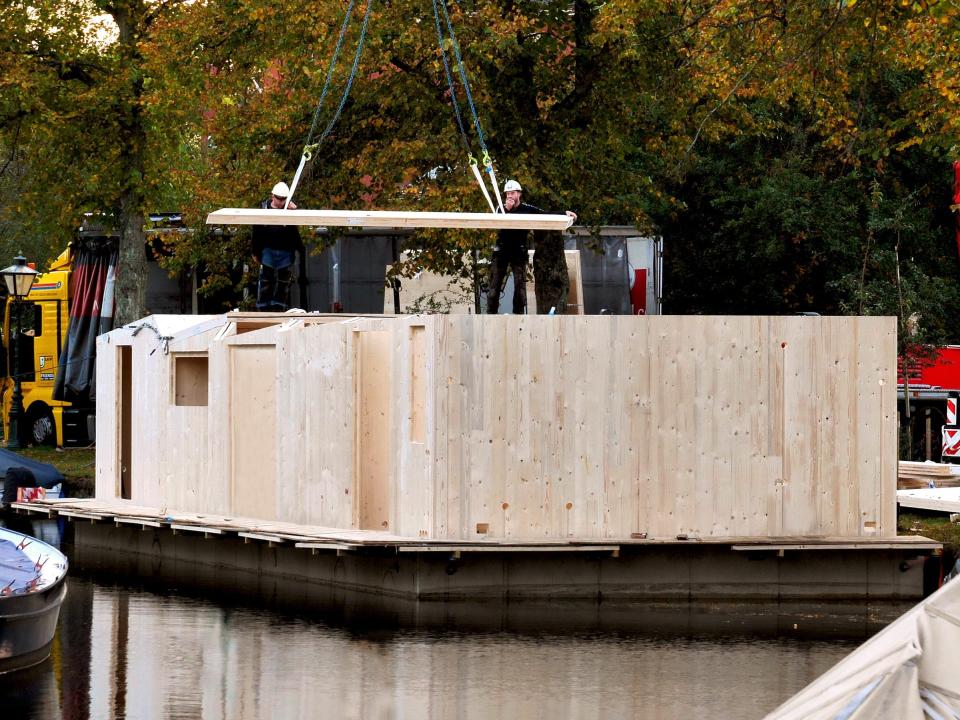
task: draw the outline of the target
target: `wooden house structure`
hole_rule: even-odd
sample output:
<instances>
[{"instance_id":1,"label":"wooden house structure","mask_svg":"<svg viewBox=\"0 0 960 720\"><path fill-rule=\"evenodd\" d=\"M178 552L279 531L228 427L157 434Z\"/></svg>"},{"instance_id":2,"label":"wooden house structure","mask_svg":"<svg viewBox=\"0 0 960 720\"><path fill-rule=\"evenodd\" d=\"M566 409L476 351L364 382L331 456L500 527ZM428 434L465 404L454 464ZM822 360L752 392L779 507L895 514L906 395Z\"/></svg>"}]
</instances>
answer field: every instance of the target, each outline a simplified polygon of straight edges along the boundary
<instances>
[{"instance_id":1,"label":"wooden house structure","mask_svg":"<svg viewBox=\"0 0 960 720\"><path fill-rule=\"evenodd\" d=\"M385 533L441 541L668 538L896 537L896 322L889 317L536 316L425 315L388 317L299 314L232 313L221 316L150 316L97 339L97 499L179 511Z\"/></svg>"}]
</instances>

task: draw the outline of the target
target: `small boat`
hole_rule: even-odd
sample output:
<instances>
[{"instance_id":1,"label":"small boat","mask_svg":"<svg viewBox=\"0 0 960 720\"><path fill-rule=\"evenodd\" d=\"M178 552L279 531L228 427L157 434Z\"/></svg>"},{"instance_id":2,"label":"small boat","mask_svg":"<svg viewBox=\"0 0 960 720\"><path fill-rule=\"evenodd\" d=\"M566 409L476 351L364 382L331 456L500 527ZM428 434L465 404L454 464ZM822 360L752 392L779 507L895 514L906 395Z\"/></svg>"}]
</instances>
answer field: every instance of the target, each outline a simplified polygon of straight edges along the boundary
<instances>
[{"instance_id":1,"label":"small boat","mask_svg":"<svg viewBox=\"0 0 960 720\"><path fill-rule=\"evenodd\" d=\"M36 665L48 657L56 628L61 605L66 593L67 558L57 549L31 536L0 527L0 674Z\"/></svg>"},{"instance_id":2,"label":"small boat","mask_svg":"<svg viewBox=\"0 0 960 720\"><path fill-rule=\"evenodd\" d=\"M819 720L879 718L894 720L923 720L960 717L960 674L957 670L960 644L960 579L955 578L944 583L941 588L870 639L766 717L765 720Z\"/></svg>"}]
</instances>

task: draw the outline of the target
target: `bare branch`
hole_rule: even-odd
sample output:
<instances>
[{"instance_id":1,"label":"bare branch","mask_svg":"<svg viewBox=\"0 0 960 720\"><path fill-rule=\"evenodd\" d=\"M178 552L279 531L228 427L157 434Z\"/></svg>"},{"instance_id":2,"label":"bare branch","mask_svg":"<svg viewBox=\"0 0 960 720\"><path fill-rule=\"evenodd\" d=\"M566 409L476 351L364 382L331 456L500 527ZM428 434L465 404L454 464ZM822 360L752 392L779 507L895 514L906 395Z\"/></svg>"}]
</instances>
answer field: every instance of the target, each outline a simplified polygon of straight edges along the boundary
<instances>
[{"instance_id":1,"label":"bare branch","mask_svg":"<svg viewBox=\"0 0 960 720\"><path fill-rule=\"evenodd\" d=\"M10 152L10 156L2 168L0 168L0 176L3 176L15 158L19 142L19 137L22 124L23 114L21 113L17 120L17 124Z\"/></svg>"}]
</instances>

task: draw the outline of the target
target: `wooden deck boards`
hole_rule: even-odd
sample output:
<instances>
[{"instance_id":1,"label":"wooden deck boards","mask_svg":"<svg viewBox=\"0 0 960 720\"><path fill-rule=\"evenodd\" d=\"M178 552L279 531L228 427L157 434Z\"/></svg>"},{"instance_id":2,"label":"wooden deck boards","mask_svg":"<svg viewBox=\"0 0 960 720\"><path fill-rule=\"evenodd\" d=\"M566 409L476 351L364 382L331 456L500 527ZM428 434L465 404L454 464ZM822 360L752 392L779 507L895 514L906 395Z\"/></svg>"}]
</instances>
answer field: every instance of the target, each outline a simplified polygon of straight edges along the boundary
<instances>
[{"instance_id":1,"label":"wooden deck boards","mask_svg":"<svg viewBox=\"0 0 960 720\"><path fill-rule=\"evenodd\" d=\"M566 215L536 214L525 214L392 211L357 211L312 209L278 210L235 208L225 208L209 213L206 224L235 225L276 225L343 226L374 228L454 228L492 230L503 229L539 230L565 230L572 225L572 219Z\"/></svg>"},{"instance_id":2,"label":"wooden deck boards","mask_svg":"<svg viewBox=\"0 0 960 720\"><path fill-rule=\"evenodd\" d=\"M634 546L693 545L730 546L733 551L769 551L905 549L928 550L939 549L942 544L920 536L908 536L865 538L783 536L762 538L752 537L712 537L582 538L533 540L487 539L470 542L461 540L440 541L370 530L340 529L280 522L267 522L250 518L184 513L91 498L87 499L45 499L27 503L13 503L12 507L19 511L65 516L75 520L106 521L155 528L168 528L174 531L226 536L233 534L247 541L258 541L276 544L291 542L298 548L317 550L354 550L364 548L387 548L402 552L569 552L574 551L617 552L623 547Z\"/></svg>"}]
</instances>

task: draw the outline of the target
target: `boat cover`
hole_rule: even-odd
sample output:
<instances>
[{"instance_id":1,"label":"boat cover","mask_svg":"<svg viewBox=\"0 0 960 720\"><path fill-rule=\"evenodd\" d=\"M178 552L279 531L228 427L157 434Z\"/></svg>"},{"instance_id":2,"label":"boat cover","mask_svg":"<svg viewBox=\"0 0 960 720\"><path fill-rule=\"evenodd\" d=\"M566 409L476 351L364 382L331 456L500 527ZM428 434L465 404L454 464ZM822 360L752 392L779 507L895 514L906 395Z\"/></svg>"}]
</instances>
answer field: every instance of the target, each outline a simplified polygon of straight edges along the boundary
<instances>
[{"instance_id":1,"label":"boat cover","mask_svg":"<svg viewBox=\"0 0 960 720\"><path fill-rule=\"evenodd\" d=\"M36 479L38 486L50 488L64 481L64 476L52 465L28 458L6 449L0 448L0 481L5 478L7 470L12 467L23 467L31 471Z\"/></svg>"},{"instance_id":2,"label":"boat cover","mask_svg":"<svg viewBox=\"0 0 960 720\"><path fill-rule=\"evenodd\" d=\"M888 718L892 720L923 720L927 718L951 718L960 716L960 672L957 667L960 656L960 580L954 579L862 645L808 686L767 716L767 720L838 718L853 720L869 718Z\"/></svg>"},{"instance_id":3,"label":"boat cover","mask_svg":"<svg viewBox=\"0 0 960 720\"><path fill-rule=\"evenodd\" d=\"M6 531L0 537L0 597L36 592L41 590L51 584L51 580L59 576L59 566L55 569L58 553L49 552L40 556L27 550L48 549L46 545L32 538ZM47 561L51 563L49 568L44 567Z\"/></svg>"}]
</instances>

